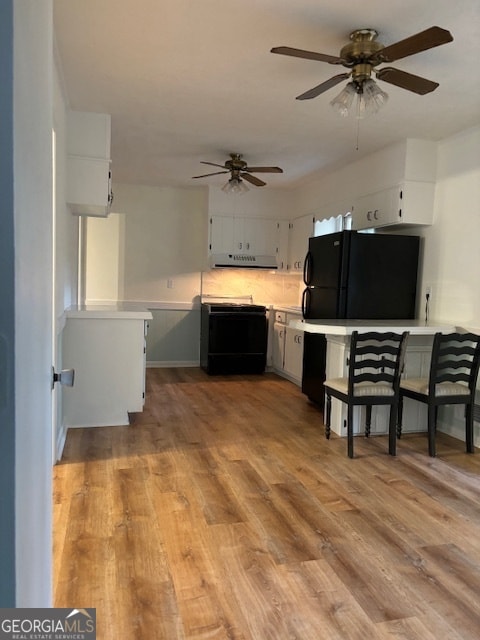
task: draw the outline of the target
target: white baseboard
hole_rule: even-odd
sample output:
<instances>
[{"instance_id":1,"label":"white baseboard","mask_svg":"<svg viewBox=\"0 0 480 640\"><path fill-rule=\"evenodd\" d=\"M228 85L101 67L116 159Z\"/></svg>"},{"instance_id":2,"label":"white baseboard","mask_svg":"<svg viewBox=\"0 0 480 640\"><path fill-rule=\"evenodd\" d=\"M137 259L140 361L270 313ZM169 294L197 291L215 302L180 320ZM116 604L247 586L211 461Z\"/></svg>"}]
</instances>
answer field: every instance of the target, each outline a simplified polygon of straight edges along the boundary
<instances>
[{"instance_id":1,"label":"white baseboard","mask_svg":"<svg viewBox=\"0 0 480 640\"><path fill-rule=\"evenodd\" d=\"M65 446L67 431L65 425L63 425L57 435L55 453L56 458L54 462L56 463L60 461L63 455L63 451Z\"/></svg>"},{"instance_id":2,"label":"white baseboard","mask_svg":"<svg viewBox=\"0 0 480 640\"><path fill-rule=\"evenodd\" d=\"M199 367L200 363L197 361L147 361L146 366L148 368L172 368L193 367Z\"/></svg>"}]
</instances>

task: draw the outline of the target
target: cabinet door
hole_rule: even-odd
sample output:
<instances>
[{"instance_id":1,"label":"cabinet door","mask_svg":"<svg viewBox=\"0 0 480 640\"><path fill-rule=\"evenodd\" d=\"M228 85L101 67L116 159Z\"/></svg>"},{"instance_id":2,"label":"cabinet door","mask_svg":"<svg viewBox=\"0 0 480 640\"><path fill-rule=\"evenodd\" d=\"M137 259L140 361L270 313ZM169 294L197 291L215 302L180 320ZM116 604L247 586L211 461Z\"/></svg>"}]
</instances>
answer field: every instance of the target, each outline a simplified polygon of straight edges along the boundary
<instances>
[{"instance_id":1,"label":"cabinet door","mask_svg":"<svg viewBox=\"0 0 480 640\"><path fill-rule=\"evenodd\" d=\"M277 227L276 232L276 245L275 252L278 270L283 271L288 271L288 252L289 230L289 222L285 220L276 222Z\"/></svg>"},{"instance_id":2,"label":"cabinet door","mask_svg":"<svg viewBox=\"0 0 480 640\"><path fill-rule=\"evenodd\" d=\"M274 323L273 335L272 340L273 340L272 347L272 364L274 368L279 371L282 371L284 366L285 340L285 332L286 328L284 324L278 323Z\"/></svg>"},{"instance_id":3,"label":"cabinet door","mask_svg":"<svg viewBox=\"0 0 480 640\"><path fill-rule=\"evenodd\" d=\"M397 214L397 207L396 203L397 197L397 188L384 190L371 194L359 198L356 212L354 218L354 229L363 229L379 227L392 223L394 218Z\"/></svg>"},{"instance_id":4,"label":"cabinet door","mask_svg":"<svg viewBox=\"0 0 480 640\"><path fill-rule=\"evenodd\" d=\"M254 255L276 255L277 243L277 221L273 219L259 218L245 218L241 221L243 222L241 238L240 242L242 246L238 251Z\"/></svg>"},{"instance_id":5,"label":"cabinet door","mask_svg":"<svg viewBox=\"0 0 480 640\"><path fill-rule=\"evenodd\" d=\"M213 254L222 253L230 253L234 252L234 224L235 218L226 216L213 216L210 218L209 241L209 252Z\"/></svg>"},{"instance_id":6,"label":"cabinet door","mask_svg":"<svg viewBox=\"0 0 480 640\"><path fill-rule=\"evenodd\" d=\"M284 371L297 381L301 383L303 364L303 332L287 327L286 326L285 348L284 367Z\"/></svg>"},{"instance_id":7,"label":"cabinet door","mask_svg":"<svg viewBox=\"0 0 480 640\"><path fill-rule=\"evenodd\" d=\"M67 201L74 214L102 217L108 216L112 199L110 161L96 158L89 158L77 156L67 156Z\"/></svg>"},{"instance_id":8,"label":"cabinet door","mask_svg":"<svg viewBox=\"0 0 480 640\"><path fill-rule=\"evenodd\" d=\"M308 240L313 235L314 223L314 217L308 215L297 218L290 222L289 247L289 263L288 267L289 271L302 272L303 270L304 260L308 250Z\"/></svg>"}]
</instances>

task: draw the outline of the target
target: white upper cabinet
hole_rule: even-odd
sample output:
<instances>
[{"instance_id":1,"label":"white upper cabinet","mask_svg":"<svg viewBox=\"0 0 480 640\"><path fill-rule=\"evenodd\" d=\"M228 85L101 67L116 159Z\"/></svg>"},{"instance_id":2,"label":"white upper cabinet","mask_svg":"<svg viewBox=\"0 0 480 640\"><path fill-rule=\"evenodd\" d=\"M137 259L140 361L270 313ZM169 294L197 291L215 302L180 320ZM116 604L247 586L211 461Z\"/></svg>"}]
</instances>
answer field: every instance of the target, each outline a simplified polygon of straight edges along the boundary
<instances>
[{"instance_id":1,"label":"white upper cabinet","mask_svg":"<svg viewBox=\"0 0 480 640\"><path fill-rule=\"evenodd\" d=\"M289 251L288 270L291 272L303 272L304 261L308 250L309 238L313 236L315 218L310 214L297 218L290 222L289 237Z\"/></svg>"},{"instance_id":2,"label":"white upper cabinet","mask_svg":"<svg viewBox=\"0 0 480 640\"><path fill-rule=\"evenodd\" d=\"M432 225L435 183L407 181L397 186L364 196L359 198L353 219L353 228L358 230L370 228L401 224L422 225Z\"/></svg>"},{"instance_id":3,"label":"white upper cabinet","mask_svg":"<svg viewBox=\"0 0 480 640\"><path fill-rule=\"evenodd\" d=\"M367 193L359 194L353 214L353 229L362 229L394 225L428 225L433 223L434 198L436 175L436 152L437 146L435 142L415 139L409 139L371 156L369 161L365 163L364 170L374 176L378 188L370 188Z\"/></svg>"},{"instance_id":4,"label":"white upper cabinet","mask_svg":"<svg viewBox=\"0 0 480 640\"><path fill-rule=\"evenodd\" d=\"M111 119L109 114L69 111L67 117L67 201L71 208L72 213L83 215L106 217L109 213L113 198L111 184L110 153Z\"/></svg>"},{"instance_id":5,"label":"white upper cabinet","mask_svg":"<svg viewBox=\"0 0 480 640\"><path fill-rule=\"evenodd\" d=\"M209 234L209 255L222 254L237 254L271 256L277 256L279 233L278 223L275 219L261 218L250 218L238 216L211 216Z\"/></svg>"}]
</instances>

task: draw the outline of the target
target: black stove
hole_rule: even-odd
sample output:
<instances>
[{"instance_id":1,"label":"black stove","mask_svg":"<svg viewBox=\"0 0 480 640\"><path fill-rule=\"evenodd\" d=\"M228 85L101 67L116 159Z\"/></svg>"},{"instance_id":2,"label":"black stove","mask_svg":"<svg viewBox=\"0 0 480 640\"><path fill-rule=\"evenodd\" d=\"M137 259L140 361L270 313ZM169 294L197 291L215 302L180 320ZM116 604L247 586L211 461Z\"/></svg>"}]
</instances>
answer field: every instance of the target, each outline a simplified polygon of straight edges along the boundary
<instances>
[{"instance_id":1,"label":"black stove","mask_svg":"<svg viewBox=\"0 0 480 640\"><path fill-rule=\"evenodd\" d=\"M266 307L260 305L241 303L203 303L201 307L205 306L210 314L215 313L266 313Z\"/></svg>"},{"instance_id":2,"label":"black stove","mask_svg":"<svg viewBox=\"0 0 480 640\"><path fill-rule=\"evenodd\" d=\"M200 363L202 368L209 374L236 374L263 373L266 365L267 339L267 328L266 307L261 305L238 303L217 303L210 302L201 304L201 324Z\"/></svg>"}]
</instances>

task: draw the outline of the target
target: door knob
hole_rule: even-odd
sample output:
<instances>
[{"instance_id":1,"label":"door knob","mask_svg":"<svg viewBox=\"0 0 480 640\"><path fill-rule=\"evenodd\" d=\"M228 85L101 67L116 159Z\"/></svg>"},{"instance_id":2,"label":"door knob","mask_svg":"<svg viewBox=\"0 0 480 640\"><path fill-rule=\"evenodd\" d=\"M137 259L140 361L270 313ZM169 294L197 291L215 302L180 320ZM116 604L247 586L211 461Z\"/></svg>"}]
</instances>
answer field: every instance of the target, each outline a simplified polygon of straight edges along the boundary
<instances>
[{"instance_id":1,"label":"door knob","mask_svg":"<svg viewBox=\"0 0 480 640\"><path fill-rule=\"evenodd\" d=\"M63 370L59 373L55 372L54 367L52 367L52 390L55 383L58 382L63 386L74 387L74 383L75 369L69 369Z\"/></svg>"}]
</instances>

